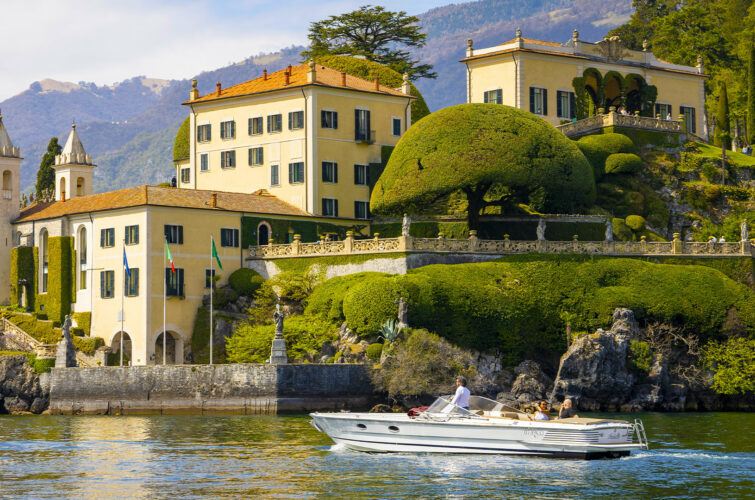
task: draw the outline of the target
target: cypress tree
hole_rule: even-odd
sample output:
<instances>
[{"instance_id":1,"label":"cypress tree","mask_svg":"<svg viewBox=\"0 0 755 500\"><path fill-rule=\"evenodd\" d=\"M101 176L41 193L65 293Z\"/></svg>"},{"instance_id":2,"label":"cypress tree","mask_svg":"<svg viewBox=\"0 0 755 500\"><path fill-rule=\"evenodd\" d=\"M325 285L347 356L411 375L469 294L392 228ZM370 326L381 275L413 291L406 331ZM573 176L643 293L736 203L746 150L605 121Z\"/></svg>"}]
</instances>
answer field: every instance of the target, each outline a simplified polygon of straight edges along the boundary
<instances>
[{"instance_id":1,"label":"cypress tree","mask_svg":"<svg viewBox=\"0 0 755 500\"><path fill-rule=\"evenodd\" d=\"M727 92L725 81L721 83L716 120L717 131L716 134L720 145L725 145L726 149L731 149L731 138L730 129L729 108Z\"/></svg>"},{"instance_id":2,"label":"cypress tree","mask_svg":"<svg viewBox=\"0 0 755 500\"><path fill-rule=\"evenodd\" d=\"M751 42L751 45L748 60L747 87L747 104L746 119L747 137L746 137L748 144L753 144L755 141L755 43Z\"/></svg>"},{"instance_id":3,"label":"cypress tree","mask_svg":"<svg viewBox=\"0 0 755 500\"><path fill-rule=\"evenodd\" d=\"M53 167L55 160L55 156L61 154L62 148L59 144L57 137L53 137L48 144L47 151L43 157L37 174L36 191L37 200L41 198L45 190L52 190L54 193L55 183L55 173Z\"/></svg>"}]
</instances>

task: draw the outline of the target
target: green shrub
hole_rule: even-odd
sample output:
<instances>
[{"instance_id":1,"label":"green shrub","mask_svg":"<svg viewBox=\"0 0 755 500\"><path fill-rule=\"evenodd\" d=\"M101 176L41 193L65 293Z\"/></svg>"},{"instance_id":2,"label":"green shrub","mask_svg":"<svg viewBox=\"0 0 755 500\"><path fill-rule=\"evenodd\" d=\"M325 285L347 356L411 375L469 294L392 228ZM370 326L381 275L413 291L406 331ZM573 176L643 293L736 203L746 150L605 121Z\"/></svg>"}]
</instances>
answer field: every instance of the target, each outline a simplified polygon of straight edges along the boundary
<instances>
[{"instance_id":1,"label":"green shrub","mask_svg":"<svg viewBox=\"0 0 755 500\"><path fill-rule=\"evenodd\" d=\"M635 154L629 153L616 153L609 155L605 161L605 174L630 174L639 173L642 169L644 164L641 158Z\"/></svg>"},{"instance_id":2,"label":"green shrub","mask_svg":"<svg viewBox=\"0 0 755 500\"><path fill-rule=\"evenodd\" d=\"M628 137L624 135L616 133L609 133L605 134L596 134L583 137L576 141L576 144L585 156L592 167L594 173L594 177L596 182L601 179L606 171L606 160L610 155L618 153L636 153L636 147Z\"/></svg>"},{"instance_id":3,"label":"green shrub","mask_svg":"<svg viewBox=\"0 0 755 500\"><path fill-rule=\"evenodd\" d=\"M315 287L310 296L307 305L306 314L314 316L318 316L334 323L339 323L345 320L343 313L343 303L346 293L356 284L365 281L369 281L378 276L390 276L384 273L368 272L365 272L332 278L322 285Z\"/></svg>"},{"instance_id":4,"label":"green shrub","mask_svg":"<svg viewBox=\"0 0 755 500\"><path fill-rule=\"evenodd\" d=\"M35 357L33 364L33 368L36 374L49 373L55 365L55 359L39 359Z\"/></svg>"},{"instance_id":5,"label":"green shrub","mask_svg":"<svg viewBox=\"0 0 755 500\"><path fill-rule=\"evenodd\" d=\"M631 340L628 359L628 366L633 373L640 378L646 377L649 373L651 369L653 361L653 354L647 342L641 341Z\"/></svg>"},{"instance_id":6,"label":"green shrub","mask_svg":"<svg viewBox=\"0 0 755 500\"><path fill-rule=\"evenodd\" d=\"M374 343L369 345L366 349L366 354L368 358L375 362L379 361L381 357L383 349L383 343Z\"/></svg>"},{"instance_id":7,"label":"green shrub","mask_svg":"<svg viewBox=\"0 0 755 500\"><path fill-rule=\"evenodd\" d=\"M230 303L234 302L238 299L239 293L232 288L220 288L213 291L213 307L220 309Z\"/></svg>"},{"instance_id":8,"label":"green shrub","mask_svg":"<svg viewBox=\"0 0 755 500\"><path fill-rule=\"evenodd\" d=\"M240 268L229 275L228 280L229 284L238 294L249 297L252 297L260 287L265 280L254 270L247 268Z\"/></svg>"},{"instance_id":9,"label":"green shrub","mask_svg":"<svg viewBox=\"0 0 755 500\"><path fill-rule=\"evenodd\" d=\"M628 228L637 233L641 232L646 228L646 223L645 219L641 216L637 215L631 215L625 218L625 222Z\"/></svg>"},{"instance_id":10,"label":"green shrub","mask_svg":"<svg viewBox=\"0 0 755 500\"><path fill-rule=\"evenodd\" d=\"M189 144L190 140L190 120L188 116L180 126L175 137L173 149L173 160L175 161L189 158L190 154L190 148Z\"/></svg>"},{"instance_id":11,"label":"green shrub","mask_svg":"<svg viewBox=\"0 0 755 500\"><path fill-rule=\"evenodd\" d=\"M755 391L755 338L733 338L724 343L710 343L704 348L703 355L704 367L715 371L712 388L717 392L728 395L751 393Z\"/></svg>"},{"instance_id":12,"label":"green shrub","mask_svg":"<svg viewBox=\"0 0 755 500\"><path fill-rule=\"evenodd\" d=\"M623 219L614 218L612 219L613 233L617 240L622 241L632 241L636 238L632 231L627 225Z\"/></svg>"},{"instance_id":13,"label":"green shrub","mask_svg":"<svg viewBox=\"0 0 755 500\"><path fill-rule=\"evenodd\" d=\"M91 312L81 312L72 314L72 318L76 321L79 330L83 331L84 335L89 336L91 333Z\"/></svg>"},{"instance_id":14,"label":"green shrub","mask_svg":"<svg viewBox=\"0 0 755 500\"><path fill-rule=\"evenodd\" d=\"M286 344L289 359L304 362L316 359L322 345L326 341L334 341L339 338L333 325L318 318L302 315L285 318L283 334ZM264 363L270 356L275 325L256 325L245 323L236 329L232 337L228 339L226 349L229 362L238 363Z\"/></svg>"},{"instance_id":15,"label":"green shrub","mask_svg":"<svg viewBox=\"0 0 755 500\"><path fill-rule=\"evenodd\" d=\"M80 351L90 356L93 356L96 350L104 344L104 340L99 337L81 337L73 336L72 339L75 348Z\"/></svg>"}]
</instances>

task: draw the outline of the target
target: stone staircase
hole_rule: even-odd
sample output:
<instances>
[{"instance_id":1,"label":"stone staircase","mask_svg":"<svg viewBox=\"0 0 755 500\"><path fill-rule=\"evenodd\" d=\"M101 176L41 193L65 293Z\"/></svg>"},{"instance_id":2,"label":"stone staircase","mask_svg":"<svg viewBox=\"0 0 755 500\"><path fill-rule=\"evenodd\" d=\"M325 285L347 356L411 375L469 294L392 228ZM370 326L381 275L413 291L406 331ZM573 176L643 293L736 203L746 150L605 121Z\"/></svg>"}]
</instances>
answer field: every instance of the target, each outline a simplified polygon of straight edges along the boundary
<instances>
[{"instance_id":1,"label":"stone staircase","mask_svg":"<svg viewBox=\"0 0 755 500\"><path fill-rule=\"evenodd\" d=\"M58 345L56 344L44 344L29 334L6 318L0 318L0 335L1 343L7 349L36 353L38 359L55 359ZM93 358L77 350L75 356L80 367L93 367L98 366Z\"/></svg>"}]
</instances>

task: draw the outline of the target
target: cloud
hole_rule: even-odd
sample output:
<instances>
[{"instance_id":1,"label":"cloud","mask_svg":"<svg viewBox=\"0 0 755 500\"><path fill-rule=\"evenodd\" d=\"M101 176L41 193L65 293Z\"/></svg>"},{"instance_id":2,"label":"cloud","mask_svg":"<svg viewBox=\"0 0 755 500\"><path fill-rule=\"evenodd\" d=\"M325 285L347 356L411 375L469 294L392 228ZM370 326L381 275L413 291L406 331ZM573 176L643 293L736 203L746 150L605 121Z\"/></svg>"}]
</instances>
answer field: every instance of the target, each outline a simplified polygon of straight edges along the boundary
<instances>
[{"instance_id":1,"label":"cloud","mask_svg":"<svg viewBox=\"0 0 755 500\"><path fill-rule=\"evenodd\" d=\"M262 52L274 51L294 44L305 44L307 28L312 21L356 8L364 2L329 0L296 0L279 2L254 0L212 1L185 0L181 1L130 0L123 2L91 0L3 0L0 25L0 101L25 90L32 82L48 78L63 81L91 81L100 85L109 84L139 75L157 78L186 78ZM420 0L412 5L412 12L445 3L431 0ZM398 0L381 3L392 9L405 9Z\"/></svg>"}]
</instances>

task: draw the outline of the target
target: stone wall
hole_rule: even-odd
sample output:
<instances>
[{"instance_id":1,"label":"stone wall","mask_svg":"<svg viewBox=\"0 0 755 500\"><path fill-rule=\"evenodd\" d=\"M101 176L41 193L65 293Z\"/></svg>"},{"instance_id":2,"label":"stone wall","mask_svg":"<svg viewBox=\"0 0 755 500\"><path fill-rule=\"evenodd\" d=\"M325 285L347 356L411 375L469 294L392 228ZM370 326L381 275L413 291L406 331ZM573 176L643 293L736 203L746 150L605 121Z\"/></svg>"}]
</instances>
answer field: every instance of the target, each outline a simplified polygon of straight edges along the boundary
<instances>
[{"instance_id":1,"label":"stone wall","mask_svg":"<svg viewBox=\"0 0 755 500\"><path fill-rule=\"evenodd\" d=\"M227 365L180 365L82 368L56 368L51 371L50 410L52 414L164 414L187 413L256 414L301 413L318 410L367 409L373 402L373 391L365 365L328 365L300 364L280 365L231 364Z\"/></svg>"}]
</instances>

